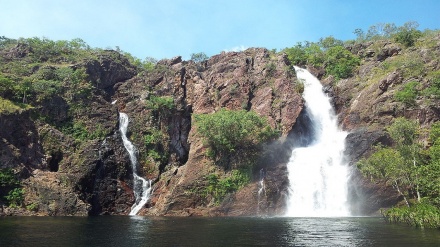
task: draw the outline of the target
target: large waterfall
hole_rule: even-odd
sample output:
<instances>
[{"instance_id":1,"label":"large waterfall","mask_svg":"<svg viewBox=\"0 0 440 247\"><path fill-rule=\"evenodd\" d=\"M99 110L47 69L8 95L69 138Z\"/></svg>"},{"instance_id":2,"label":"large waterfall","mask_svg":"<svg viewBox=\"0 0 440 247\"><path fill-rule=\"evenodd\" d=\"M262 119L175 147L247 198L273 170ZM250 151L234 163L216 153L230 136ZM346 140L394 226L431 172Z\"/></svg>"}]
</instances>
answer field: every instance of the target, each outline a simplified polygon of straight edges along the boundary
<instances>
[{"instance_id":1,"label":"large waterfall","mask_svg":"<svg viewBox=\"0 0 440 247\"><path fill-rule=\"evenodd\" d=\"M301 217L321 217L350 216L347 203L347 196L348 168L343 159L343 155L345 140L347 133L338 129L336 117L328 96L324 94L320 81L306 70L301 68L295 67L298 79L302 80L305 86L303 96L305 100L305 109L311 123L311 128L306 146L300 146L294 147L287 167L290 187L289 192L286 216Z\"/></svg>"},{"instance_id":2,"label":"large waterfall","mask_svg":"<svg viewBox=\"0 0 440 247\"><path fill-rule=\"evenodd\" d=\"M136 156L137 151L135 147L126 136L129 120L128 116L124 113L120 113L119 118L120 130L123 141L124 146L129 154L133 172L133 187L135 198L135 202L132 206L129 215L136 215L139 211L148 201L150 196L151 190L151 181L148 181L137 174L138 164Z\"/></svg>"}]
</instances>

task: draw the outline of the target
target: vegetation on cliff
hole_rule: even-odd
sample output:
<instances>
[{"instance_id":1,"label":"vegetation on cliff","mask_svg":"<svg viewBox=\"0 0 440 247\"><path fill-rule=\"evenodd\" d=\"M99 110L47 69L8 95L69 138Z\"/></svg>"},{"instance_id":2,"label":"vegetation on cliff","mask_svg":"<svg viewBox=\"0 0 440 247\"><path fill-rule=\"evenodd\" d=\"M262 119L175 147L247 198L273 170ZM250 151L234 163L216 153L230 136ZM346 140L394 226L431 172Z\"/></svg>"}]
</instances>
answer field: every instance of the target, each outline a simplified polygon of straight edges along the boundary
<instances>
[{"instance_id":1,"label":"vegetation on cliff","mask_svg":"<svg viewBox=\"0 0 440 247\"><path fill-rule=\"evenodd\" d=\"M220 179L218 175L214 173L207 176L208 184L206 192L214 197L215 201L218 202L224 198L226 194L234 192L249 182L252 175L252 170L263 152L263 144L279 136L279 132L271 128L263 117L259 116L254 111L237 110L237 111L222 109L220 111L209 114L195 114L194 119L197 130L203 137L205 143L208 147L207 156L211 158L215 164L220 166L227 170L232 170L227 178Z\"/></svg>"},{"instance_id":2,"label":"vegetation on cliff","mask_svg":"<svg viewBox=\"0 0 440 247\"><path fill-rule=\"evenodd\" d=\"M252 162L262 148L261 144L275 138L279 135L277 131L272 129L267 123L265 119L259 116L253 111L240 110L236 111L221 109L220 111L210 114L194 114L195 124L199 133L203 136L206 143L209 147L207 155L220 165L227 169L232 168L238 168L244 166L249 166L249 164L243 164L240 162ZM238 153L242 157L247 157L235 165L231 163Z\"/></svg>"},{"instance_id":3,"label":"vegetation on cliff","mask_svg":"<svg viewBox=\"0 0 440 247\"><path fill-rule=\"evenodd\" d=\"M211 197L217 206L229 202L238 190L252 187L253 176L250 170L255 165L263 143L279 136L278 129L284 137L290 133L303 106L301 96L302 84L295 81L292 65L307 66L326 84L325 90L332 96L343 126L349 130L367 129L372 136L385 130L385 136L367 143L383 143L361 151L359 166L366 176L394 187L407 206L383 212L389 221L404 221L419 226L435 226L435 220L427 221L438 216L440 185L440 127L437 123L440 94L440 65L439 32L435 30L420 31L414 21L400 27L390 24L376 24L367 31L356 29L357 40L342 41L330 36L315 42L304 42L278 52L252 48L242 52L223 53L209 58L203 52L192 54L191 61L182 61L180 57L158 61L154 58L138 59L125 52L92 48L79 39L68 41L52 41L44 38L12 39L0 36L0 114L5 123L17 127L20 138L10 137L6 130L2 132L0 160L0 203L35 209L37 204L50 215L83 213L88 210L92 214L125 212L130 192L129 165L117 140L116 110L128 111L131 120L129 136L139 149L140 173L155 180L162 196L154 195L152 205L160 200L164 209L156 214L165 214L174 207L181 211L213 206L204 200ZM267 165L277 177L267 178L274 186L268 189L269 200L281 198L283 182L278 179L285 171L273 168L284 162L277 152ZM55 195L54 186L38 180L38 176L45 176L61 190L71 188L63 196ZM196 191L205 198L199 199L192 191ZM46 172L30 176L37 170Z\"/></svg>"},{"instance_id":4,"label":"vegetation on cliff","mask_svg":"<svg viewBox=\"0 0 440 247\"><path fill-rule=\"evenodd\" d=\"M426 149L419 140L418 136L424 132L417 122L398 117L391 126L387 130L395 145L391 147L378 146L372 155L359 161L358 165L361 171L372 179L385 180L402 196L405 203L405 207L391 209L387 211L383 211L383 215L390 221L398 221L405 222L420 227L440 227L440 216L439 212L440 202L440 161L438 153L440 146L440 124L436 123L431 128L429 138L431 145Z\"/></svg>"}]
</instances>

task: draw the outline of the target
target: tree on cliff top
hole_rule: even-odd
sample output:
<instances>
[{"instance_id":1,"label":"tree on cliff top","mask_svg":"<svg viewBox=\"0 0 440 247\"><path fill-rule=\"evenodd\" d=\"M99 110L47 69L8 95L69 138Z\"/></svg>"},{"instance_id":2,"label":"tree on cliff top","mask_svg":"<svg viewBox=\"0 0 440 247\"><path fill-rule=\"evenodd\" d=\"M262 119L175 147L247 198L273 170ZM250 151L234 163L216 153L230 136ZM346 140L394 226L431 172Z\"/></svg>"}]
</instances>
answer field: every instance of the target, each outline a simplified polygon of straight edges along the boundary
<instances>
[{"instance_id":1,"label":"tree on cliff top","mask_svg":"<svg viewBox=\"0 0 440 247\"><path fill-rule=\"evenodd\" d=\"M258 152L258 148L260 144L273 138L278 136L278 132L270 127L264 118L258 116L255 112L242 110L237 111L222 109L220 111L210 114L195 114L194 117L198 132L204 137L206 143L209 147L208 156L214 159L216 163L228 168L231 166L230 161L233 155L240 153L244 157L246 155L249 161Z\"/></svg>"}]
</instances>

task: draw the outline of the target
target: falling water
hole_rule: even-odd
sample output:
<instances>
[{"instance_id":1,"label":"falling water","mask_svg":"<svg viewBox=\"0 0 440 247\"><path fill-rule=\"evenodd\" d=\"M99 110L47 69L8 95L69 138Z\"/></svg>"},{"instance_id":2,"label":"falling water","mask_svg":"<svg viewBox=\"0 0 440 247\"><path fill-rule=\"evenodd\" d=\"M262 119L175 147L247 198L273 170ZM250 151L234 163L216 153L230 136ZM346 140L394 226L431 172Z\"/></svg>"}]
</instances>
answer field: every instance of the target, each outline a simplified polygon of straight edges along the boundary
<instances>
[{"instance_id":1,"label":"falling water","mask_svg":"<svg viewBox=\"0 0 440 247\"><path fill-rule=\"evenodd\" d=\"M266 173L265 175L265 170L262 168L260 171L260 180L258 184L258 189L257 211L257 215L260 215L260 209L262 202L263 204L262 198L265 194L266 192L265 183L265 179Z\"/></svg>"},{"instance_id":2,"label":"falling water","mask_svg":"<svg viewBox=\"0 0 440 247\"><path fill-rule=\"evenodd\" d=\"M346 133L338 129L336 116L330 103L329 97L324 94L322 88L320 81L306 70L296 67L295 68L298 78L304 82L304 96L306 113L310 119L312 126L310 126L312 134L307 137L309 144L304 147L297 147L293 150L287 167L290 186L287 208L287 216L300 217L321 217L350 216L347 203L347 194L348 168L343 161L343 155Z\"/></svg>"},{"instance_id":3,"label":"falling water","mask_svg":"<svg viewBox=\"0 0 440 247\"><path fill-rule=\"evenodd\" d=\"M135 198L135 202L132 206L129 215L136 215L143 206L148 202L150 195L152 186L151 185L151 180L148 181L137 174L137 165L138 165L136 156L136 152L137 152L135 147L126 136L129 120L128 116L124 113L120 113L119 116L120 130L123 141L124 146L129 154L133 172L133 187Z\"/></svg>"}]
</instances>

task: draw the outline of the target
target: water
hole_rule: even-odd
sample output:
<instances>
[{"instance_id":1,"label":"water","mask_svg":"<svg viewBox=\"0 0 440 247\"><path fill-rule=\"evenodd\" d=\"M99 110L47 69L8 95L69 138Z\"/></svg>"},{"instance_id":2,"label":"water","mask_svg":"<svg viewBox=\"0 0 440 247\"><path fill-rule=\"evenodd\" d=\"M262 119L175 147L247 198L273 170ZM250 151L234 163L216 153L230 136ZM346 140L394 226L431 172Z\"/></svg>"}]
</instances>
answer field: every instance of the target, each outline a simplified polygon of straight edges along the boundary
<instances>
[{"instance_id":1,"label":"water","mask_svg":"<svg viewBox=\"0 0 440 247\"><path fill-rule=\"evenodd\" d=\"M123 141L124 146L129 154L133 172L133 189L135 196L135 202L132 206L131 211L128 215L136 215L143 206L148 202L151 192L152 187L151 185L151 181L148 181L137 174L138 164L136 156L137 151L134 145L129 140L126 135L128 128L129 119L127 114L123 113L120 113L119 118L120 126L120 130Z\"/></svg>"},{"instance_id":2,"label":"water","mask_svg":"<svg viewBox=\"0 0 440 247\"><path fill-rule=\"evenodd\" d=\"M322 86L318 79L311 74L306 70L295 67L297 73L297 77L303 81L305 86L303 96L305 100L306 113L310 119L311 123L312 136L302 137L307 139L309 144L305 147L298 147L293 150L291 157L287 166L290 187L289 192L287 212L286 216L305 217L325 217L346 216L350 215L347 203L347 198L348 190L347 186L348 178L348 168L343 161L343 155L346 133L338 129L337 123L337 119L330 103L330 99L323 93Z\"/></svg>"},{"instance_id":3,"label":"water","mask_svg":"<svg viewBox=\"0 0 440 247\"><path fill-rule=\"evenodd\" d=\"M156 218L136 216L127 217L121 216L97 216L95 217L8 217L0 218L0 246L30 246L34 247L43 246L180 246L346 246L439 246L440 240L439 230L431 229L416 229L405 226L387 224L380 218L290 218L286 217L274 218L174 218Z\"/></svg>"}]
</instances>

